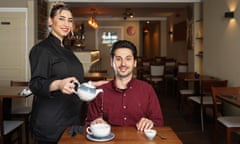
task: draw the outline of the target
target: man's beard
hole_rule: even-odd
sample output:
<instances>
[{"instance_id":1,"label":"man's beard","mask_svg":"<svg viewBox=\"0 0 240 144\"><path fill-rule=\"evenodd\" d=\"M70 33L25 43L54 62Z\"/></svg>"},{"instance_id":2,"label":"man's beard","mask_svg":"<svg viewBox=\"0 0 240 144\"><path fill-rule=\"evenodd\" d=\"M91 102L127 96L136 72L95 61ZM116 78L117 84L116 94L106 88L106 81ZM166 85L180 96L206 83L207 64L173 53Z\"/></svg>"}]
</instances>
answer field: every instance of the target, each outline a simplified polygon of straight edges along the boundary
<instances>
[{"instance_id":1,"label":"man's beard","mask_svg":"<svg viewBox=\"0 0 240 144\"><path fill-rule=\"evenodd\" d=\"M132 76L132 71L131 71L124 75L120 74L121 73L117 71L116 73L117 77L121 78L125 78L130 76L131 74ZM120 67L120 69L121 69L121 68Z\"/></svg>"}]
</instances>

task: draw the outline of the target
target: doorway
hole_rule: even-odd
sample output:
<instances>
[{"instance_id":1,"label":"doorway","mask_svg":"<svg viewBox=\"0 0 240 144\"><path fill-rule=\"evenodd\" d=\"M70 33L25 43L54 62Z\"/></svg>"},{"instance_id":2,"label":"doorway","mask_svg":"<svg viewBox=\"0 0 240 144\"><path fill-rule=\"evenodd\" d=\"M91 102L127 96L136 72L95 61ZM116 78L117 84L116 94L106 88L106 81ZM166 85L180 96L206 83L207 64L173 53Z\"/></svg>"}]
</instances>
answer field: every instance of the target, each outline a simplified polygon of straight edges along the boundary
<instances>
[{"instance_id":1,"label":"doorway","mask_svg":"<svg viewBox=\"0 0 240 144\"><path fill-rule=\"evenodd\" d=\"M0 84L5 86L9 86L9 82L11 79L20 80L26 80L28 76L28 58L27 37L26 23L27 21L26 10L24 9L19 9L11 11L11 9L6 12L5 11L0 9L0 42L2 46L0 48L1 53L0 54L1 61L0 62Z\"/></svg>"},{"instance_id":2,"label":"doorway","mask_svg":"<svg viewBox=\"0 0 240 144\"><path fill-rule=\"evenodd\" d=\"M140 23L142 30L141 29L142 35L142 44L143 48L142 52L143 52L142 54L144 58L152 58L156 57L161 56L161 31L160 22L158 21L150 21L152 22L141 21Z\"/></svg>"},{"instance_id":3,"label":"doorway","mask_svg":"<svg viewBox=\"0 0 240 144\"><path fill-rule=\"evenodd\" d=\"M112 26L106 26L102 27L98 27L100 28L96 30L96 31L97 49L100 50L100 55L101 59L100 64L100 70L107 70L107 72L109 76L113 76L114 74L113 70L111 66L110 55L110 50L112 46L112 44L118 40L123 39L123 27L117 26L116 27Z\"/></svg>"}]
</instances>

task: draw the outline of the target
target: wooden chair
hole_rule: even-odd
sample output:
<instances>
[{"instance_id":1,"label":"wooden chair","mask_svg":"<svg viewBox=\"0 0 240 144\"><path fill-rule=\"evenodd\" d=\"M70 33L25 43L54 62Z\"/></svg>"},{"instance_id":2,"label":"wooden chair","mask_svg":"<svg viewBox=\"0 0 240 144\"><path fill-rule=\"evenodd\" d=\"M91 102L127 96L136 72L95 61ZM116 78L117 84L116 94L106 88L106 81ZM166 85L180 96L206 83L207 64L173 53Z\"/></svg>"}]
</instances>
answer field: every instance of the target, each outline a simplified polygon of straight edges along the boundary
<instances>
[{"instance_id":1,"label":"wooden chair","mask_svg":"<svg viewBox=\"0 0 240 144\"><path fill-rule=\"evenodd\" d=\"M213 79L211 80L203 80L200 87L201 91L200 95L194 96L190 96L188 99L194 103L200 106L200 112L201 124L201 128L203 132L204 130L204 119L205 109L208 107L212 109L213 105L213 102L211 94L211 87L226 87L228 82L227 80L223 80ZM217 103L220 104L222 103Z\"/></svg>"},{"instance_id":2,"label":"wooden chair","mask_svg":"<svg viewBox=\"0 0 240 144\"><path fill-rule=\"evenodd\" d=\"M219 103L220 99L217 99L216 95L229 95L240 94L240 87L212 87L212 95L214 110L215 125L214 138L213 140L214 144L218 143L217 142L217 134L219 130L219 127L222 126L226 129L226 144L231 144L231 134L234 132L239 132L240 130L240 116L224 116L221 107L220 107L216 104Z\"/></svg>"},{"instance_id":3,"label":"wooden chair","mask_svg":"<svg viewBox=\"0 0 240 144\"><path fill-rule=\"evenodd\" d=\"M186 103L186 99L190 96L194 95L194 90L190 88L189 87L189 83L183 80L187 77L190 77L194 75L194 72L178 72L176 77L177 83L177 90L178 100L179 110L182 112L184 112L184 106Z\"/></svg>"},{"instance_id":4,"label":"wooden chair","mask_svg":"<svg viewBox=\"0 0 240 144\"><path fill-rule=\"evenodd\" d=\"M25 106L27 107L16 108L18 109L13 109L11 113L11 116L16 119L23 119L24 121L25 128L26 144L29 144L29 119L31 114L32 108L33 107L29 107ZM17 86L28 87L28 82L26 81L15 81L11 80L10 82L10 86L13 87Z\"/></svg>"},{"instance_id":5,"label":"wooden chair","mask_svg":"<svg viewBox=\"0 0 240 144\"><path fill-rule=\"evenodd\" d=\"M175 76L176 68L176 64L177 64L175 59L171 58L167 59L165 61L165 77L167 78L171 77L169 78L173 78Z\"/></svg>"},{"instance_id":6,"label":"wooden chair","mask_svg":"<svg viewBox=\"0 0 240 144\"><path fill-rule=\"evenodd\" d=\"M152 59L145 59L147 58L144 59L143 57L141 65L138 67L138 78L143 80L147 80L145 78L149 76L150 74L150 64L153 62Z\"/></svg>"},{"instance_id":7,"label":"wooden chair","mask_svg":"<svg viewBox=\"0 0 240 144\"><path fill-rule=\"evenodd\" d=\"M149 75L145 76L145 78L148 82L152 84L156 91L158 91L159 89L160 86L160 90L163 91L163 94L165 94L165 82L164 84L165 80L164 75L165 69L165 65L161 64L150 64L150 71Z\"/></svg>"},{"instance_id":8,"label":"wooden chair","mask_svg":"<svg viewBox=\"0 0 240 144\"><path fill-rule=\"evenodd\" d=\"M7 120L3 120L3 114L1 109L0 114L0 144L5 144L18 142L18 144L22 144L22 131L23 121ZM2 101L0 101L0 107L2 107ZM14 135L13 137L13 134L17 134L16 136Z\"/></svg>"}]
</instances>

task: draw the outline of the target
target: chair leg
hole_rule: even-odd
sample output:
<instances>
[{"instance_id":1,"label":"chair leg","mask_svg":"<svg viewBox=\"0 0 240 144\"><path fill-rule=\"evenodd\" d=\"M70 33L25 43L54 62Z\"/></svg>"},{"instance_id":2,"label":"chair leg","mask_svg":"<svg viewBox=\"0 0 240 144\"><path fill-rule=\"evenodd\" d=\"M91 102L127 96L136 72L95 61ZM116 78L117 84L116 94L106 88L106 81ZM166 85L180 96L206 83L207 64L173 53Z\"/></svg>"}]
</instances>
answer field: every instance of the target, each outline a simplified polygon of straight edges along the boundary
<instances>
[{"instance_id":1,"label":"chair leg","mask_svg":"<svg viewBox=\"0 0 240 144\"><path fill-rule=\"evenodd\" d=\"M226 144L231 144L231 130L228 128L226 128Z\"/></svg>"},{"instance_id":2,"label":"chair leg","mask_svg":"<svg viewBox=\"0 0 240 144\"><path fill-rule=\"evenodd\" d=\"M213 143L212 141L213 144L217 144L217 130L216 125L213 132Z\"/></svg>"},{"instance_id":3,"label":"chair leg","mask_svg":"<svg viewBox=\"0 0 240 144\"><path fill-rule=\"evenodd\" d=\"M186 94L183 95L179 94L180 99L179 106L180 112L184 113L185 111L185 104L187 103L186 100L189 95L184 95Z\"/></svg>"},{"instance_id":4,"label":"chair leg","mask_svg":"<svg viewBox=\"0 0 240 144\"><path fill-rule=\"evenodd\" d=\"M200 109L201 117L200 115L201 119L201 129L203 133L204 130L204 120L203 109L203 105L200 105Z\"/></svg>"},{"instance_id":5,"label":"chair leg","mask_svg":"<svg viewBox=\"0 0 240 144\"><path fill-rule=\"evenodd\" d=\"M219 125L217 121L215 121L215 123L214 127L215 125L214 129L213 140L213 144L217 144L218 143L217 139L218 131L218 127Z\"/></svg>"},{"instance_id":6,"label":"chair leg","mask_svg":"<svg viewBox=\"0 0 240 144\"><path fill-rule=\"evenodd\" d=\"M25 134L26 140L26 144L29 144L29 117L27 116L24 117L25 127Z\"/></svg>"},{"instance_id":7,"label":"chair leg","mask_svg":"<svg viewBox=\"0 0 240 144\"><path fill-rule=\"evenodd\" d=\"M22 127L20 127L18 131L18 144L22 144Z\"/></svg>"},{"instance_id":8,"label":"chair leg","mask_svg":"<svg viewBox=\"0 0 240 144\"><path fill-rule=\"evenodd\" d=\"M180 98L180 102L179 106L180 108L180 112L183 112L184 110L184 105L185 97L184 99L185 96L179 94Z\"/></svg>"},{"instance_id":9,"label":"chair leg","mask_svg":"<svg viewBox=\"0 0 240 144\"><path fill-rule=\"evenodd\" d=\"M193 116L195 108L195 106L193 102L189 100L188 99L188 104L189 106L187 114L188 116L188 121L193 122Z\"/></svg>"}]
</instances>

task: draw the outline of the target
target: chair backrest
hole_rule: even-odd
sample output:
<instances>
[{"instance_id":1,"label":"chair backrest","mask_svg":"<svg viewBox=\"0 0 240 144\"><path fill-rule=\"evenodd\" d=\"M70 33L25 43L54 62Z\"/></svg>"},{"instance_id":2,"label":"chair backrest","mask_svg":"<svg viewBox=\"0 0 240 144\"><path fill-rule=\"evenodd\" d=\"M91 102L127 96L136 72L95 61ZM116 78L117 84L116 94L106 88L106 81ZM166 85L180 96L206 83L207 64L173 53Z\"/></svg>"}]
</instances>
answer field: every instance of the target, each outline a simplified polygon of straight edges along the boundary
<instances>
[{"instance_id":1,"label":"chair backrest","mask_svg":"<svg viewBox=\"0 0 240 144\"><path fill-rule=\"evenodd\" d=\"M176 66L176 60L171 58L170 59L166 59L165 62L165 75L168 76L174 77L176 74L176 70L177 66L176 68L177 64Z\"/></svg>"},{"instance_id":2,"label":"chair backrest","mask_svg":"<svg viewBox=\"0 0 240 144\"><path fill-rule=\"evenodd\" d=\"M165 70L165 65L161 64L151 64L150 67L150 75L153 76L162 76L163 78Z\"/></svg>"},{"instance_id":3,"label":"chair backrest","mask_svg":"<svg viewBox=\"0 0 240 144\"><path fill-rule=\"evenodd\" d=\"M151 60L149 59L143 59L142 62L142 66L144 66L149 67L151 63Z\"/></svg>"},{"instance_id":4,"label":"chair backrest","mask_svg":"<svg viewBox=\"0 0 240 144\"><path fill-rule=\"evenodd\" d=\"M169 67L176 66L176 60L172 58L169 58L165 60L165 65L166 67L171 66Z\"/></svg>"},{"instance_id":5,"label":"chair backrest","mask_svg":"<svg viewBox=\"0 0 240 144\"><path fill-rule=\"evenodd\" d=\"M177 86L178 90L182 89L186 89L188 86L188 82L184 81L185 78L194 77L194 73L196 72L177 72L176 76L177 80Z\"/></svg>"},{"instance_id":6,"label":"chair backrest","mask_svg":"<svg viewBox=\"0 0 240 144\"><path fill-rule=\"evenodd\" d=\"M211 88L212 92L213 105L214 111L214 116L216 121L217 119L217 117L222 115L222 111L220 111L218 105L217 107L217 102L221 101L218 98L217 100L217 95L229 95L240 94L240 87L228 87L224 86L226 87L213 87Z\"/></svg>"},{"instance_id":7,"label":"chair backrest","mask_svg":"<svg viewBox=\"0 0 240 144\"><path fill-rule=\"evenodd\" d=\"M211 79L213 80L203 80L201 84L201 94L210 94L211 96L212 89L210 88L215 87L226 87L228 82L227 80Z\"/></svg>"},{"instance_id":8,"label":"chair backrest","mask_svg":"<svg viewBox=\"0 0 240 144\"><path fill-rule=\"evenodd\" d=\"M177 72L187 72L188 70L188 64L186 63L178 63L177 66Z\"/></svg>"},{"instance_id":9,"label":"chair backrest","mask_svg":"<svg viewBox=\"0 0 240 144\"><path fill-rule=\"evenodd\" d=\"M11 80L10 82L10 86L28 86L29 82L27 81L17 81Z\"/></svg>"},{"instance_id":10,"label":"chair backrest","mask_svg":"<svg viewBox=\"0 0 240 144\"><path fill-rule=\"evenodd\" d=\"M158 63L165 63L165 61L166 57L155 57L155 62Z\"/></svg>"},{"instance_id":11,"label":"chair backrest","mask_svg":"<svg viewBox=\"0 0 240 144\"><path fill-rule=\"evenodd\" d=\"M142 65L143 57L139 56L138 55L136 59L137 61L137 65L140 65L138 66Z\"/></svg>"}]
</instances>

